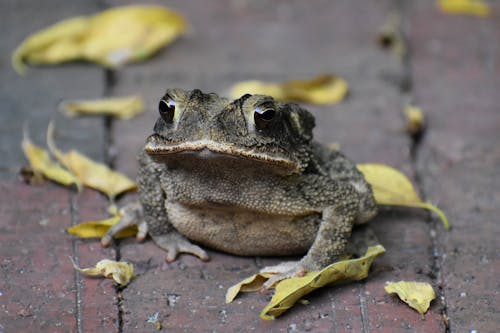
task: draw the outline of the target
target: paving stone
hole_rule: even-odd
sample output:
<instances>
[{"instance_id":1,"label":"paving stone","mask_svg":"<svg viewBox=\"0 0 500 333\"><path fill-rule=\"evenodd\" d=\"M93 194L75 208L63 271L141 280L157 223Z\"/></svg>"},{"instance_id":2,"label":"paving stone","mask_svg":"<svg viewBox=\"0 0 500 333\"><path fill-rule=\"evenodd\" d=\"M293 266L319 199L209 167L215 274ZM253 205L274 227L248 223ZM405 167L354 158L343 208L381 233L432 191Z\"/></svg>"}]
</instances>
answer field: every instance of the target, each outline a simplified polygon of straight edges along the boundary
<instances>
[{"instance_id":1,"label":"paving stone","mask_svg":"<svg viewBox=\"0 0 500 333\"><path fill-rule=\"evenodd\" d=\"M1 181L0 186L0 197L1 201L0 214L2 222L0 236L1 268L0 291L2 302L0 314L0 332L41 331L66 332L82 330L86 332L103 331L109 332L118 331L118 310L113 283L109 280L84 278L74 270L70 258L74 258L81 267L93 266L99 259L116 257L111 249L103 249L97 241L77 241L65 233L65 229L75 222L77 216L89 220L99 205L102 212L103 197L99 198L88 190L77 196L66 189L47 183L40 186L30 186L14 181ZM72 207L79 206L76 214Z\"/></svg>"},{"instance_id":2,"label":"paving stone","mask_svg":"<svg viewBox=\"0 0 500 333\"><path fill-rule=\"evenodd\" d=\"M76 326L74 272L69 257L72 252L71 239L64 234L65 227L71 223L71 212L69 208L70 193L66 190L53 186L33 187L10 181L1 181L0 186L0 196L2 204L0 208L1 223L0 242L1 256L0 301L0 332L43 331L66 332L74 330Z\"/></svg>"},{"instance_id":3,"label":"paving stone","mask_svg":"<svg viewBox=\"0 0 500 333\"><path fill-rule=\"evenodd\" d=\"M498 148L500 125L498 114L498 93L500 86L498 63L500 59L497 51L500 39L498 20L444 15L436 11L431 1L420 3L410 16L411 28L412 58L416 101L428 115L429 130L420 150L418 163L425 192L429 197L434 198L448 215L453 229L447 233L438 224L434 228L437 233L440 277L446 302L446 308L451 332L495 332L500 325L498 289L498 275L500 271L500 262L498 254L498 237L499 229L497 221L500 198L498 194L500 152Z\"/></svg>"}]
</instances>

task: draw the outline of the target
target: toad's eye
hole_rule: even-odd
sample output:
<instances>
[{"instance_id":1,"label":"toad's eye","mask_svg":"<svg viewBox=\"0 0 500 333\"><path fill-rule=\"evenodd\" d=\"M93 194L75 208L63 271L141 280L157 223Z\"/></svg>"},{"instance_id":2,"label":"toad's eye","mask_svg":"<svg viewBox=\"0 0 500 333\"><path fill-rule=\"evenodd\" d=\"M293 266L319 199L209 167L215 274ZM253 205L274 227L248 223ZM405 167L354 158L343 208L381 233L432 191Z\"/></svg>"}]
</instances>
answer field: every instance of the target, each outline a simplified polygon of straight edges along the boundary
<instances>
[{"instance_id":1,"label":"toad's eye","mask_svg":"<svg viewBox=\"0 0 500 333\"><path fill-rule=\"evenodd\" d=\"M275 109L267 107L256 107L254 111L254 119L256 126L260 129L266 128L272 121L275 117L276 113Z\"/></svg>"},{"instance_id":2,"label":"toad's eye","mask_svg":"<svg viewBox=\"0 0 500 333\"><path fill-rule=\"evenodd\" d=\"M171 98L168 98L160 100L159 105L159 113L162 119L167 123L172 123L175 113L175 100L174 102Z\"/></svg>"}]
</instances>

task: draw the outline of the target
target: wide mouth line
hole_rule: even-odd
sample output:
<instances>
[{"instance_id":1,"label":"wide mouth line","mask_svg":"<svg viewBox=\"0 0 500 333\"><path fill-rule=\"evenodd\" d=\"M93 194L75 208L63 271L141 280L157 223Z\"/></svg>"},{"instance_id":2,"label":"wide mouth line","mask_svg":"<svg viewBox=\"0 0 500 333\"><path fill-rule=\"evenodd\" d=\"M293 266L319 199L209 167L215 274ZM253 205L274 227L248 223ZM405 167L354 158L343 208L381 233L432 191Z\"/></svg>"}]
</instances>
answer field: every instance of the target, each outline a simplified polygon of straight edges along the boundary
<instances>
[{"instance_id":1,"label":"wide mouth line","mask_svg":"<svg viewBox=\"0 0 500 333\"><path fill-rule=\"evenodd\" d=\"M231 157L239 157L245 159L249 159L276 165L289 170L293 170L297 169L296 163L287 159L240 148L230 146L205 139L196 141L169 144L164 142L158 144L154 142L148 141L143 149L150 155L165 156L193 152L200 152L207 150L215 154L224 155Z\"/></svg>"}]
</instances>

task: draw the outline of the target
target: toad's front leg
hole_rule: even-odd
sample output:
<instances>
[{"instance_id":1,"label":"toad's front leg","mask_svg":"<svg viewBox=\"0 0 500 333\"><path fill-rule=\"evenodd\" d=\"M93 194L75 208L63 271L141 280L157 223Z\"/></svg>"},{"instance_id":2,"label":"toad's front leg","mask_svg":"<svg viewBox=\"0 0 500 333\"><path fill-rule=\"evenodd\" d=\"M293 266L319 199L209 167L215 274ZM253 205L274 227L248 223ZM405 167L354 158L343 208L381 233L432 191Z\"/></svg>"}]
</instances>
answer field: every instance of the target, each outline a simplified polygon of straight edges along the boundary
<instances>
[{"instance_id":1,"label":"toad's front leg","mask_svg":"<svg viewBox=\"0 0 500 333\"><path fill-rule=\"evenodd\" d=\"M271 288L275 283L287 278L295 276L302 276L307 272L319 270L336 261L343 255L346 245L351 234L353 224L356 218L358 210L358 202L356 194L345 197L338 203L323 210L322 218L317 235L311 247L307 253L300 261L296 262L283 263L276 266L264 268L262 271L278 273L264 284L263 289L265 290Z\"/></svg>"},{"instance_id":2,"label":"toad's front leg","mask_svg":"<svg viewBox=\"0 0 500 333\"><path fill-rule=\"evenodd\" d=\"M170 222L168 216L165 206L166 194L161 186L161 174L166 172L166 166L154 162L143 152L139 157L140 166L138 175L139 195L140 202L128 205L121 212L123 217L115 226L111 227L101 241L103 245L109 244L114 236L121 230L128 226L136 224L139 228L138 239L142 239L148 234L152 237L153 241L161 248L167 252L166 260L170 262L175 260L179 253L187 253L192 254L205 261L210 259L208 254L198 246L193 244L176 230Z\"/></svg>"}]
</instances>

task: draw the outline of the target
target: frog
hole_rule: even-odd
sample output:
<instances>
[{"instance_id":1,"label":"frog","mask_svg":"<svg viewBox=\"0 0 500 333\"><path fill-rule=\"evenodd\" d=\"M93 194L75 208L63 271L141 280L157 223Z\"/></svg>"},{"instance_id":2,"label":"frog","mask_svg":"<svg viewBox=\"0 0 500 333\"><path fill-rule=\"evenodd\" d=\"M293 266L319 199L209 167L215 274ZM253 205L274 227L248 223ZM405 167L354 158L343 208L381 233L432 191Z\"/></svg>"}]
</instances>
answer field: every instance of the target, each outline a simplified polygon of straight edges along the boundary
<instances>
[{"instance_id":1,"label":"frog","mask_svg":"<svg viewBox=\"0 0 500 333\"><path fill-rule=\"evenodd\" d=\"M267 287L282 279L318 270L342 258L354 225L367 222L377 214L377 207L371 186L354 164L340 151L318 143L312 138L316 120L311 113L298 104L279 101L270 96L254 94L246 94L234 100L196 89L188 90L168 89L158 103L158 118L138 157L139 169L137 177L139 201L123 207L121 220L102 237L101 242L106 247L119 231L131 225L138 225L137 239L143 240L148 234L156 244L166 252L166 261L173 262L180 253L188 253L206 261L209 257L204 247L240 256L298 256L302 259L275 266L277 275L267 283Z\"/></svg>"}]
</instances>

